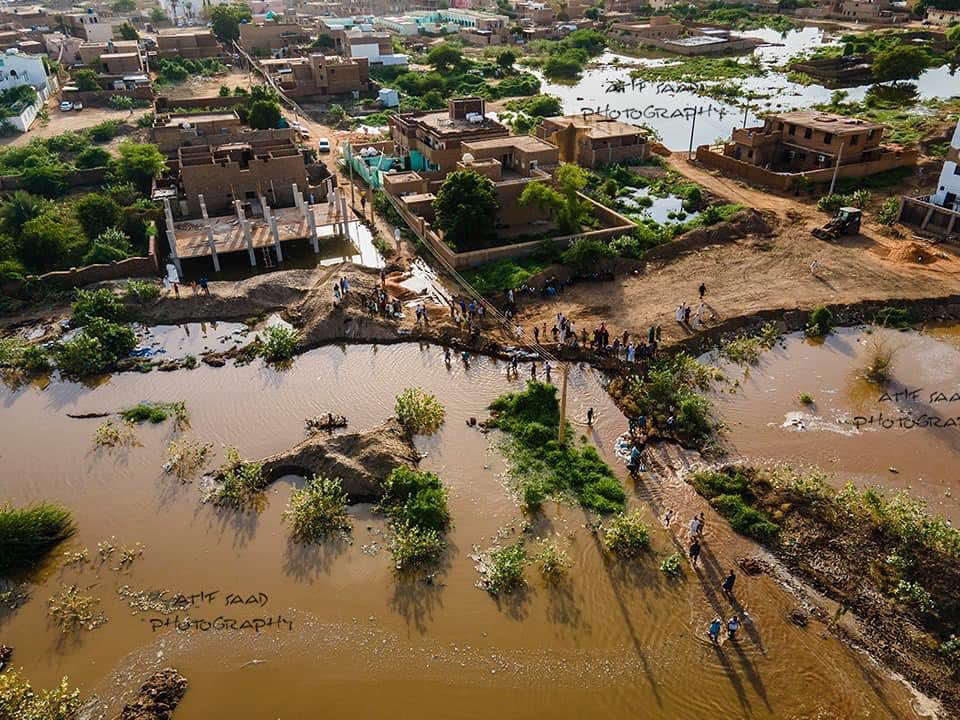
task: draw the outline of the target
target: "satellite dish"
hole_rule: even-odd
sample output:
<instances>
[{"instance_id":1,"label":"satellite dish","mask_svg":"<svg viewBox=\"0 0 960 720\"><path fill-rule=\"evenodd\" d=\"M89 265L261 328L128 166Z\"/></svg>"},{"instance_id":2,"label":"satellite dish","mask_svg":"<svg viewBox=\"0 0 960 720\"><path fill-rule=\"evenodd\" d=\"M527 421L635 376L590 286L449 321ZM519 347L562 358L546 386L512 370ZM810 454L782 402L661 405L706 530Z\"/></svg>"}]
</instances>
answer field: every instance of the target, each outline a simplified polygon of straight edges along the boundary
<instances>
[{"instance_id":1,"label":"satellite dish","mask_svg":"<svg viewBox=\"0 0 960 720\"><path fill-rule=\"evenodd\" d=\"M472 154L468 152L469 153L464 153L462 157L462 161L466 163L472 163L475 159L473 155Z\"/></svg>"}]
</instances>

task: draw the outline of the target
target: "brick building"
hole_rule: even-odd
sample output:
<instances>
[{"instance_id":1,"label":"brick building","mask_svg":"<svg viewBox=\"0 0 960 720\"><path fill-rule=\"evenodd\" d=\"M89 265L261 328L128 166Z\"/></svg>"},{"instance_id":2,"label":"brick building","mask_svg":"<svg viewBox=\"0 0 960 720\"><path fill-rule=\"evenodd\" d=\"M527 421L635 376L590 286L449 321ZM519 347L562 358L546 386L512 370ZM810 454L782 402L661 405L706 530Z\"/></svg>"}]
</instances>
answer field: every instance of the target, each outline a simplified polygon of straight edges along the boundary
<instances>
[{"instance_id":1,"label":"brick building","mask_svg":"<svg viewBox=\"0 0 960 720\"><path fill-rule=\"evenodd\" d=\"M182 147L178 150L180 184L191 215L200 215L199 195L203 195L208 211L212 215L232 213L235 201L265 196L272 207L286 207L294 204L293 183L302 189L309 187L304 156L291 139L277 139L204 146Z\"/></svg>"},{"instance_id":2,"label":"brick building","mask_svg":"<svg viewBox=\"0 0 960 720\"><path fill-rule=\"evenodd\" d=\"M97 43L83 43L79 46L78 53L83 63L101 74L120 75L140 73L144 68L144 63L137 40L125 41L120 40Z\"/></svg>"},{"instance_id":3,"label":"brick building","mask_svg":"<svg viewBox=\"0 0 960 720\"><path fill-rule=\"evenodd\" d=\"M156 35L157 53L159 58L169 59L177 57L195 59L213 57L222 57L227 54L210 30L205 29L201 30L178 30Z\"/></svg>"},{"instance_id":4,"label":"brick building","mask_svg":"<svg viewBox=\"0 0 960 720\"><path fill-rule=\"evenodd\" d=\"M363 93L370 90L369 67L367 59L363 57L347 58L337 55L326 55L319 52L303 57L269 59L261 61L260 65L269 74L285 93L292 97L330 96L343 95L355 92Z\"/></svg>"},{"instance_id":5,"label":"brick building","mask_svg":"<svg viewBox=\"0 0 960 720\"><path fill-rule=\"evenodd\" d=\"M603 115L597 114L585 116L581 114L547 118L536 128L536 136L558 146L560 160L591 168L632 160L643 160L650 156L650 144L644 130L636 126L610 119Z\"/></svg>"},{"instance_id":6,"label":"brick building","mask_svg":"<svg viewBox=\"0 0 960 720\"><path fill-rule=\"evenodd\" d=\"M469 97L448 100L448 111L395 114L389 118L390 132L398 155L406 158L411 169L421 171L447 173L454 169L462 156L461 144L509 136L508 128L496 121L485 116L485 102L483 98Z\"/></svg>"},{"instance_id":7,"label":"brick building","mask_svg":"<svg viewBox=\"0 0 960 720\"><path fill-rule=\"evenodd\" d=\"M731 142L725 148L724 154L751 164L783 172L799 172L830 167L836 164L838 155L842 166L879 160L885 151L881 143L885 126L879 123L814 111L797 111L767 116L763 126L734 130Z\"/></svg>"},{"instance_id":8,"label":"brick building","mask_svg":"<svg viewBox=\"0 0 960 720\"><path fill-rule=\"evenodd\" d=\"M253 55L268 56L282 49L295 45L306 44L311 41L310 33L299 24L267 22L268 23L256 24L248 23L240 25L240 36L239 43L242 48Z\"/></svg>"},{"instance_id":9,"label":"brick building","mask_svg":"<svg viewBox=\"0 0 960 720\"><path fill-rule=\"evenodd\" d=\"M192 142L199 138L209 138L215 145L219 136L230 135L241 132L243 126L236 111L231 110L220 112L177 114L156 114L152 130L152 140L162 152L170 152L184 145L196 144Z\"/></svg>"}]
</instances>

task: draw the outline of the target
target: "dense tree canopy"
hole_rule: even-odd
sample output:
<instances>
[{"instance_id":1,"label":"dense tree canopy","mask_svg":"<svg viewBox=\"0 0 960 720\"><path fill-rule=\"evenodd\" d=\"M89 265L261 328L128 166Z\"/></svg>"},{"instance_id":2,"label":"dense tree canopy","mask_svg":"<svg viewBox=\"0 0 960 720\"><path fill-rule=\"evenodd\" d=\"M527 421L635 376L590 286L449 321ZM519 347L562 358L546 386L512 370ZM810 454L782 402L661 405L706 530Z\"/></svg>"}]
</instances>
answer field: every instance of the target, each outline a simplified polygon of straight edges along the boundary
<instances>
[{"instance_id":1,"label":"dense tree canopy","mask_svg":"<svg viewBox=\"0 0 960 720\"><path fill-rule=\"evenodd\" d=\"M217 5L210 10L209 14L214 35L222 42L230 44L239 39L239 26L241 21L249 22L252 18L251 9L246 5Z\"/></svg>"},{"instance_id":2,"label":"dense tree canopy","mask_svg":"<svg viewBox=\"0 0 960 720\"><path fill-rule=\"evenodd\" d=\"M499 207L494 187L491 181L472 170L460 170L449 174L440 189L434 202L437 226L445 233L444 241L460 251L480 246L496 235L495 225Z\"/></svg>"},{"instance_id":3,"label":"dense tree canopy","mask_svg":"<svg viewBox=\"0 0 960 720\"><path fill-rule=\"evenodd\" d=\"M872 71L874 79L879 82L901 80L916 79L929 66L930 62L926 51L922 48L906 45L898 45L884 49L877 53L873 60Z\"/></svg>"}]
</instances>

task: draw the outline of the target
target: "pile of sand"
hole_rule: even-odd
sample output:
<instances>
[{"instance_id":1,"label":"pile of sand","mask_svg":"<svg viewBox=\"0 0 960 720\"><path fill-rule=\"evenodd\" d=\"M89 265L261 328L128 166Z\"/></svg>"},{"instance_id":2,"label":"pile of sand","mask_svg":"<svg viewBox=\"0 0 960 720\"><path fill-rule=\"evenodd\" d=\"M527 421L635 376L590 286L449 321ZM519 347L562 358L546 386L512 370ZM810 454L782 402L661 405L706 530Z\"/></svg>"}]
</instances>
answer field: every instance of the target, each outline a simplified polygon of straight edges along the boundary
<instances>
[{"instance_id":1,"label":"pile of sand","mask_svg":"<svg viewBox=\"0 0 960 720\"><path fill-rule=\"evenodd\" d=\"M894 262L918 264L930 264L936 260L935 256L930 253L924 246L916 242L906 242L897 246L887 257Z\"/></svg>"}]
</instances>

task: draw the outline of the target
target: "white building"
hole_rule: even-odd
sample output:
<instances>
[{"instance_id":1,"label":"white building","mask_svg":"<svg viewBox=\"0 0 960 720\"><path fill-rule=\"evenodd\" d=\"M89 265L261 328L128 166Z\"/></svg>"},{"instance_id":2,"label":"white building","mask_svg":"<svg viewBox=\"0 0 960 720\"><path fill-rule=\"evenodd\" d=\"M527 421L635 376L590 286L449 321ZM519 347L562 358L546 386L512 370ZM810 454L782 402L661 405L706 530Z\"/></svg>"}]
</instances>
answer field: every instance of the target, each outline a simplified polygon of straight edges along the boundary
<instances>
[{"instance_id":1,"label":"white building","mask_svg":"<svg viewBox=\"0 0 960 720\"><path fill-rule=\"evenodd\" d=\"M951 147L947 154L939 179L937 189L930 199L931 203L955 210L960 212L960 122L959 120L951 141Z\"/></svg>"},{"instance_id":2,"label":"white building","mask_svg":"<svg viewBox=\"0 0 960 720\"><path fill-rule=\"evenodd\" d=\"M43 61L41 56L20 53L17 49L12 48L5 51L0 57L0 91L23 85L31 85L39 92L47 92L49 85L49 81Z\"/></svg>"},{"instance_id":3,"label":"white building","mask_svg":"<svg viewBox=\"0 0 960 720\"><path fill-rule=\"evenodd\" d=\"M90 9L86 12L63 14L63 24L69 34L89 42L106 42L112 39L114 33L112 20L107 19L101 20L97 14Z\"/></svg>"}]
</instances>

